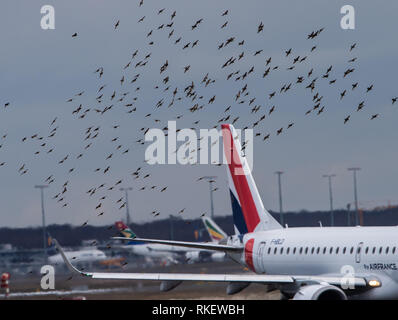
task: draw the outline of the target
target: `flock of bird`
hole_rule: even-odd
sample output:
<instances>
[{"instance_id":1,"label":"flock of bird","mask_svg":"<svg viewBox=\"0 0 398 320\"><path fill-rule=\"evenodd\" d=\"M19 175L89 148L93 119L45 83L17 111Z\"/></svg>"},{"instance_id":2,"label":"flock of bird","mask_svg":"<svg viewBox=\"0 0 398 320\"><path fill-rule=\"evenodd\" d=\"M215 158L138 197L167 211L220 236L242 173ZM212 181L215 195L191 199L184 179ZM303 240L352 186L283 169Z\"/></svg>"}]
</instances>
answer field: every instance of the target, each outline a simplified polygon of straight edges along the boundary
<instances>
[{"instance_id":1,"label":"flock of bird","mask_svg":"<svg viewBox=\"0 0 398 320\"><path fill-rule=\"evenodd\" d=\"M84 226L106 214L104 207L107 200L119 211L127 206L124 197L120 197L119 187L133 183L137 192L168 192L168 186L163 183L156 183L150 166L144 162L145 134L153 127L161 128L167 136L167 120L191 119L192 129L209 128L219 128L221 123L231 123L242 129L253 128L257 145L284 134L296 125L298 119L292 119L274 132L267 132L265 122L282 108L273 102L292 91L297 95L310 96L307 109L303 111L303 117L318 116L327 112L326 95L335 102L344 102L347 96L354 92L360 91L363 98L342 121L345 125L366 108L366 98L378 87L371 82L361 83L354 78L357 71L357 43L347 45L346 63L338 66L311 65L311 59L319 50L317 41L326 32L324 28L315 29L302 37L308 48L307 52L298 52L293 48L286 48L277 56L269 56L261 46L257 50L251 51L245 39L227 35L229 26L233 23L229 20L230 10L219 11L219 21L215 21L221 40L214 45L214 55L224 57L217 70L210 66L208 70L200 69L203 74L198 80L190 75L196 67L194 61L190 64L172 65L170 57L165 56L160 65L153 62L151 49L156 47L155 36L169 42L177 54L184 52L185 57L193 53L207 36L199 31L205 23L214 23L198 16L188 27L178 29L176 25L179 17L177 10L162 8L152 13L151 17L143 14L137 21L137 28L149 19L156 26L142 32L148 41L131 50L129 59L120 65L121 74L117 83L107 77L107 70L102 65L92 71L96 89L91 97L87 89L82 89L62 101L73 120L87 125L81 135L79 152L69 152L63 149L64 156L53 160L53 166L43 178L42 183L52 186L52 199L62 207L68 207L68 194L73 178L80 173L79 163L96 147L96 153L109 149L97 141L99 136L108 141L111 151L102 155L102 165L91 169L97 182L84 191L88 197L96 199L96 204L81 222ZM41 134L34 132L20 137L21 145L34 144L37 149L33 155L33 160L41 161L39 157L50 157L55 151L54 137L66 134L60 131L62 115L54 115L47 131ZM133 143L124 141L118 133L121 128L118 116L120 110L137 124L152 121L152 125L129 128L137 135ZM142 160L142 164L120 177L112 178L113 161L122 157L134 157ZM260 81L266 82L271 77L283 77L284 81L279 86L267 91L268 86L263 85L261 93L257 88ZM261 41L261 35L267 32L264 23L260 21L248 27L247 32L251 33ZM143 88L141 80L150 67L160 75L152 80L153 88ZM29 174L29 161L18 164L17 171L19 175ZM110 27L117 33L123 26L123 21L116 19ZM151 97L159 97L152 106L148 105L149 97L141 91L153 90ZM228 95L219 98L217 93L220 87L231 88ZM110 125L106 128L94 122L106 116ZM64 174L57 175L51 171L58 166L65 168ZM163 212L155 209L147 213L155 217L162 216ZM188 150L186 157L190 159L192 151L186 143L181 145ZM79 41L80 32L74 32L71 41ZM3 108L12 108L18 102L6 102ZM182 216L187 208L176 209L175 214ZM368 119L373 120L379 117L380 113L371 113ZM398 97L391 97L393 106L397 101ZM208 124L209 116L218 113L218 117L210 116L212 123ZM86 105L83 98L90 99L91 103ZM138 4L139 9L145 5L142 0ZM8 166L6 162L0 162L0 166ZM347 87L340 89L336 88L340 84ZM3 135L2 144L6 139L7 135ZM104 177L112 183L102 181ZM196 181L204 181L202 176Z\"/></svg>"}]
</instances>

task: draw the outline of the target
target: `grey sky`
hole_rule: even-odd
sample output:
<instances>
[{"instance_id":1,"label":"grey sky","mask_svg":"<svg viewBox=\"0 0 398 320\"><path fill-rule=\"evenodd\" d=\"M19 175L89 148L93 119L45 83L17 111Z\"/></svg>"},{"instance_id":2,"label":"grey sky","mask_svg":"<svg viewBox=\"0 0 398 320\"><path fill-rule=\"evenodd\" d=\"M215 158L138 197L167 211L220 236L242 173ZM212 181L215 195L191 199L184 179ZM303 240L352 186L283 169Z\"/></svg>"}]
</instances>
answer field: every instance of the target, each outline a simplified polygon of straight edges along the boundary
<instances>
[{"instance_id":1,"label":"grey sky","mask_svg":"<svg viewBox=\"0 0 398 320\"><path fill-rule=\"evenodd\" d=\"M133 220L139 222L152 220L151 212L157 209L164 218L185 208L184 217L193 219L209 209L208 184L194 181L205 174L219 176L215 198L215 214L228 214L230 210L225 168L205 165L185 166L178 165L148 166L143 163L145 147L134 142L142 137L140 127L163 127L179 113L185 116L176 123L179 128L192 127L195 120L201 120L198 128L211 128L218 119L226 116L224 109L231 104L231 118L241 116L236 128L250 125L266 112L267 117L254 131L271 134L270 140L264 143L261 138L254 140L254 177L267 209L278 210L278 202L276 170L286 171L282 178L285 210L327 210L329 206L327 183L322 174L333 173L338 176L333 180L335 208L345 207L353 198L352 175L346 169L351 166L361 166L358 176L360 205L368 208L396 200L398 161L396 120L398 104L391 106L391 98L398 95L396 82L398 46L396 40L398 2L350 1L356 11L356 30L341 30L340 25L340 7L348 3L340 1L147 1L140 9L138 0L128 1L81 0L77 1L27 1L3 0L0 5L0 135L7 134L0 150L0 162L5 161L7 165L0 167L1 181L2 225L14 227L41 224L39 192L32 187L52 175L57 179L46 191L47 223L81 224L86 220L95 225L110 224L125 214L115 201L123 196L120 191L102 192L90 198L85 191L106 182L108 187L123 178L122 186L132 186L130 205ZM195 113L187 111L194 104L185 99L171 109L166 108L173 89L178 86L180 92L193 81L198 84L207 72L217 82L202 90L205 102L216 93L216 102ZM296 76L305 75L312 67L319 78L317 88L324 97L325 113L304 115L313 105L311 92L303 85L295 85ZM71 113L79 104L92 109L110 106L109 97L115 89L117 93L130 92L124 103L115 104L114 109L101 116L91 111L85 119L79 119ZM248 104L237 105L233 98L246 82L251 95L263 108L256 114L251 114ZM55 6L55 30L41 30L40 25L40 7L46 4ZM100 135L80 161L75 158L86 146L84 131L89 126L101 126ZM57 134L43 149L31 136L37 134L47 137L51 130L50 123L56 117ZM137 48L139 52L132 65L152 51L148 67L123 69ZM255 66L255 73L243 81L226 81L227 74L238 69L246 71ZM65 208L51 198L61 190L64 181L69 181ZM167 34L171 29L157 31L159 25L169 23L171 12L177 11L174 27L175 32L169 41ZM264 79L265 59L272 56L272 65L279 65L281 69ZM226 69L220 66L231 56L236 56L245 50L245 59ZM293 81L292 90L269 101L268 94ZM170 76L171 88L167 94L154 89L166 75ZM308 55L307 60L291 71L286 70L296 55ZM131 173L141 166L144 174L152 174L148 179L133 180ZM105 85L104 93L108 98L100 106L95 99L99 86ZM130 102L137 96L137 113L127 114L124 104ZM137 190L146 185L168 186L167 192ZM120 85L119 80L124 75L130 81L136 73L142 73L137 83ZM115 151L116 144L109 141L117 135L122 146L121 151L130 148L127 156ZM108 197L103 203L105 214L97 218L96 206L103 195ZM307 40L307 34L322 27L326 29L314 40ZM236 41L219 51L216 47L232 35ZM168 71L159 76L159 69L166 59L170 62ZM200 40L197 47L181 50L184 43ZM105 168L108 164L112 167L108 174L94 173L95 168ZM331 64L333 68L330 78L325 80L320 77ZM351 65L356 71L346 78L341 75ZM101 80L94 72L100 66L104 67L104 76ZM24 163L30 171L21 177L18 170ZM200 18L205 19L197 29L191 31L191 26ZM155 103L163 97L166 105L157 110ZM364 99L366 104L362 112L356 112L356 107ZM283 52L292 47L292 56L286 60ZM262 20L265 30L257 35L257 27ZM268 118L268 109L276 104L276 111ZM339 93L347 88L347 95L341 102ZM68 154L69 158L62 166L57 162ZM345 126L342 121L350 113L352 118ZM286 132L279 136L274 135L281 126ZM189 64L192 68L185 75L182 68ZM369 84L374 84L373 92L365 93ZM346 62L353 57L359 57L353 65ZM371 114L380 113L379 118L370 121ZM352 92L351 84L358 81L358 88ZM356 41L357 46L351 53L348 48ZM105 160L110 153L115 153L111 162ZM220 15L227 8L230 12L225 18ZM333 86L327 82L334 78L339 79ZM121 24L116 31L113 26L119 19ZM243 48L236 44L244 38L245 44ZM176 47L173 42L181 36L182 40ZM77 98L73 96L84 90L84 96ZM294 127L286 131L289 122L294 122ZM228 20L227 28L221 30L220 26ZM156 14L160 8L167 8L161 15ZM3 105L9 100L11 105L4 110ZM262 49L261 55L253 56L254 52ZM312 45L318 48L309 56ZM55 148L52 154L45 153L49 148ZM162 124L156 125L153 119L160 119ZM141 23L136 23L143 15L146 19ZM152 28L152 37L145 36ZM76 32L79 36L74 39L70 36ZM65 102L70 98L76 99L71 103ZM20 142L26 135L29 141ZM138 85L141 91L133 92ZM154 46L147 45L153 39Z\"/></svg>"}]
</instances>

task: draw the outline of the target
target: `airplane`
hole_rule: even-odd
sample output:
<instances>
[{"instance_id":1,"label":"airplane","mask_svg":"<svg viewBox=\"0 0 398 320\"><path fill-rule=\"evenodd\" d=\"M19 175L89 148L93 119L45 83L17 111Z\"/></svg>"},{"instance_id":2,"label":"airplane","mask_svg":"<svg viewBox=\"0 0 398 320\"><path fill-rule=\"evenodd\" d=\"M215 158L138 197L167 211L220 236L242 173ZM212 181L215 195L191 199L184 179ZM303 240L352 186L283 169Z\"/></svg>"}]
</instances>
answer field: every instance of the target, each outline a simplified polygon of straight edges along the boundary
<instances>
[{"instance_id":1,"label":"airplane","mask_svg":"<svg viewBox=\"0 0 398 320\"><path fill-rule=\"evenodd\" d=\"M217 243L223 239L225 239L228 237L226 233L210 218L203 215L202 220L202 221L213 243ZM212 253L211 254L211 261L216 262L220 262L225 261L227 257L226 256L225 252L214 252Z\"/></svg>"},{"instance_id":2,"label":"airplane","mask_svg":"<svg viewBox=\"0 0 398 320\"><path fill-rule=\"evenodd\" d=\"M218 242L225 238L227 238L227 235L211 218L204 216L202 217L202 221L212 241L213 242L217 243Z\"/></svg>"},{"instance_id":3,"label":"airplane","mask_svg":"<svg viewBox=\"0 0 398 320\"><path fill-rule=\"evenodd\" d=\"M76 264L82 265L83 264L88 264L96 262L106 261L107 257L103 251L93 248L91 249L85 249L81 250L69 251L65 252L65 256L70 260L76 261ZM48 263L52 264L57 265L63 264L64 262L63 256L59 253L57 254L53 254L48 257ZM48 246L47 250L48 254L55 253L54 239L47 232L47 238Z\"/></svg>"},{"instance_id":4,"label":"airplane","mask_svg":"<svg viewBox=\"0 0 398 320\"><path fill-rule=\"evenodd\" d=\"M54 239L57 247L71 271L93 279L146 280L161 281L160 290L165 291L171 290L184 281L228 282L227 295L239 292L252 283L259 283L278 289L281 293L281 299L308 300L386 299L398 299L398 269L397 265L398 245L395 238L398 232L397 226L387 227L285 227L281 226L265 208L253 178L245 156L241 152L241 145L234 128L231 124L222 124L224 151L228 165L227 170L229 183L235 234L223 239L217 243L202 243L134 238L128 241L141 241L225 252L228 257L251 270L253 273L231 274L145 273L109 273L83 272L74 267L63 253L62 249Z\"/></svg>"},{"instance_id":5,"label":"airplane","mask_svg":"<svg viewBox=\"0 0 398 320\"><path fill-rule=\"evenodd\" d=\"M206 250L201 250L189 248L183 248L179 246L156 244L130 241L125 245L121 246L121 248L129 251L135 254L158 259L165 259L173 263L177 263L180 261L186 262L213 261L220 261L224 260L224 253L217 252L213 252ZM217 241L226 236L225 232L209 218L203 216L203 222L209 233L211 232L213 236L211 236L212 241ZM114 224L123 237L131 239L136 238L136 234L122 221L118 221ZM208 231L210 227L212 231Z\"/></svg>"}]
</instances>

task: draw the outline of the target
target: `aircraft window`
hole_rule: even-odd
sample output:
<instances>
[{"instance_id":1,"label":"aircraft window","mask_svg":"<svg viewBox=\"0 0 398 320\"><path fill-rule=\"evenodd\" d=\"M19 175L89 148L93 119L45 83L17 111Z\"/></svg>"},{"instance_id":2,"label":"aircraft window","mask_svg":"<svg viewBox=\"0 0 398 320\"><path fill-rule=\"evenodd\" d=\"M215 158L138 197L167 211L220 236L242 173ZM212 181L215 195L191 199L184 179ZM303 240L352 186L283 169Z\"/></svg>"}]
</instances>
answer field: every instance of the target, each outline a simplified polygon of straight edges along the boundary
<instances>
[{"instance_id":1,"label":"aircraft window","mask_svg":"<svg viewBox=\"0 0 398 320\"><path fill-rule=\"evenodd\" d=\"M365 252L365 254L368 254L369 248L370 247L366 247Z\"/></svg>"},{"instance_id":2,"label":"aircraft window","mask_svg":"<svg viewBox=\"0 0 398 320\"><path fill-rule=\"evenodd\" d=\"M350 254L352 254L354 250L354 247L351 247L350 252Z\"/></svg>"},{"instance_id":3,"label":"aircraft window","mask_svg":"<svg viewBox=\"0 0 398 320\"><path fill-rule=\"evenodd\" d=\"M382 252L382 247L380 247L379 250L379 254L383 253Z\"/></svg>"},{"instance_id":4,"label":"aircraft window","mask_svg":"<svg viewBox=\"0 0 398 320\"><path fill-rule=\"evenodd\" d=\"M294 255L296 252L296 247L294 247L293 252Z\"/></svg>"},{"instance_id":5,"label":"aircraft window","mask_svg":"<svg viewBox=\"0 0 398 320\"><path fill-rule=\"evenodd\" d=\"M316 248L312 247L311 252L311 254L314 254L315 249Z\"/></svg>"},{"instance_id":6,"label":"aircraft window","mask_svg":"<svg viewBox=\"0 0 398 320\"><path fill-rule=\"evenodd\" d=\"M343 254L347 253L346 252L346 247L344 247L343 250Z\"/></svg>"},{"instance_id":7,"label":"aircraft window","mask_svg":"<svg viewBox=\"0 0 398 320\"><path fill-rule=\"evenodd\" d=\"M395 254L396 247L393 247L392 252L392 254Z\"/></svg>"},{"instance_id":8,"label":"aircraft window","mask_svg":"<svg viewBox=\"0 0 398 320\"><path fill-rule=\"evenodd\" d=\"M328 248L324 247L323 252L323 254L325 254L327 249Z\"/></svg>"},{"instance_id":9,"label":"aircraft window","mask_svg":"<svg viewBox=\"0 0 398 320\"><path fill-rule=\"evenodd\" d=\"M361 251L361 247L358 247L357 250L357 254L360 254Z\"/></svg>"},{"instance_id":10,"label":"aircraft window","mask_svg":"<svg viewBox=\"0 0 398 320\"><path fill-rule=\"evenodd\" d=\"M388 254L389 250L389 247L386 247L385 253Z\"/></svg>"},{"instance_id":11,"label":"aircraft window","mask_svg":"<svg viewBox=\"0 0 398 320\"><path fill-rule=\"evenodd\" d=\"M283 249L285 248L281 247L280 252L280 254L283 254Z\"/></svg>"},{"instance_id":12,"label":"aircraft window","mask_svg":"<svg viewBox=\"0 0 398 320\"><path fill-rule=\"evenodd\" d=\"M318 247L316 252L318 255L320 251L320 247Z\"/></svg>"},{"instance_id":13,"label":"aircraft window","mask_svg":"<svg viewBox=\"0 0 398 320\"><path fill-rule=\"evenodd\" d=\"M375 254L376 248L377 247L373 247L372 254Z\"/></svg>"},{"instance_id":14,"label":"aircraft window","mask_svg":"<svg viewBox=\"0 0 398 320\"><path fill-rule=\"evenodd\" d=\"M303 250L303 247L300 247L300 249L299 253L302 254Z\"/></svg>"},{"instance_id":15,"label":"aircraft window","mask_svg":"<svg viewBox=\"0 0 398 320\"><path fill-rule=\"evenodd\" d=\"M288 247L286 251L286 254L289 254L290 250L290 247Z\"/></svg>"},{"instance_id":16,"label":"aircraft window","mask_svg":"<svg viewBox=\"0 0 398 320\"><path fill-rule=\"evenodd\" d=\"M277 252L277 247L275 247L274 252L275 255Z\"/></svg>"},{"instance_id":17,"label":"aircraft window","mask_svg":"<svg viewBox=\"0 0 398 320\"><path fill-rule=\"evenodd\" d=\"M331 255L333 252L333 247L331 247L329 252L330 252Z\"/></svg>"},{"instance_id":18,"label":"aircraft window","mask_svg":"<svg viewBox=\"0 0 398 320\"><path fill-rule=\"evenodd\" d=\"M269 255L271 251L271 247L269 247L268 249L268 253Z\"/></svg>"},{"instance_id":19,"label":"aircraft window","mask_svg":"<svg viewBox=\"0 0 398 320\"><path fill-rule=\"evenodd\" d=\"M306 247L305 250L305 254L308 254L308 249L310 248Z\"/></svg>"},{"instance_id":20,"label":"aircraft window","mask_svg":"<svg viewBox=\"0 0 398 320\"><path fill-rule=\"evenodd\" d=\"M336 250L336 254L340 253L339 252L339 247L337 247Z\"/></svg>"}]
</instances>

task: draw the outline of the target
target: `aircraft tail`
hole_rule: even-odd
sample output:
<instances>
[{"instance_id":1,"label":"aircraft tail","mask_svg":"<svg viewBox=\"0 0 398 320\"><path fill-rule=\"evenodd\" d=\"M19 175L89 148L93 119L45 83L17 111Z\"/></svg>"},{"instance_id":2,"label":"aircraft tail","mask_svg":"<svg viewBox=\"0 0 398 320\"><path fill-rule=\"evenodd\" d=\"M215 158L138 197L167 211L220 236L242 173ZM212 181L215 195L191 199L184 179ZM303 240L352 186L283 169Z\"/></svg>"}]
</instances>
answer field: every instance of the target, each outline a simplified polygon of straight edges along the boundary
<instances>
[{"instance_id":1,"label":"aircraft tail","mask_svg":"<svg viewBox=\"0 0 398 320\"><path fill-rule=\"evenodd\" d=\"M135 233L122 221L118 221L114 223L117 229L123 237L129 238L133 239L137 237Z\"/></svg>"},{"instance_id":2,"label":"aircraft tail","mask_svg":"<svg viewBox=\"0 0 398 320\"><path fill-rule=\"evenodd\" d=\"M52 240L52 238L49 232L46 232L47 244L47 253L48 255L52 255L57 253L55 245Z\"/></svg>"},{"instance_id":3,"label":"aircraft tail","mask_svg":"<svg viewBox=\"0 0 398 320\"><path fill-rule=\"evenodd\" d=\"M264 206L249 168L246 158L241 155L242 151L240 142L237 134L232 124L222 124L222 130L225 158L228 165L227 169L232 207L234 224L236 234L243 234L255 231L261 231L273 229L283 228L264 207Z\"/></svg>"},{"instance_id":4,"label":"aircraft tail","mask_svg":"<svg viewBox=\"0 0 398 320\"><path fill-rule=\"evenodd\" d=\"M202 220L205 227L212 241L217 243L221 240L227 237L227 234L210 218L206 217L202 217Z\"/></svg>"}]
</instances>

